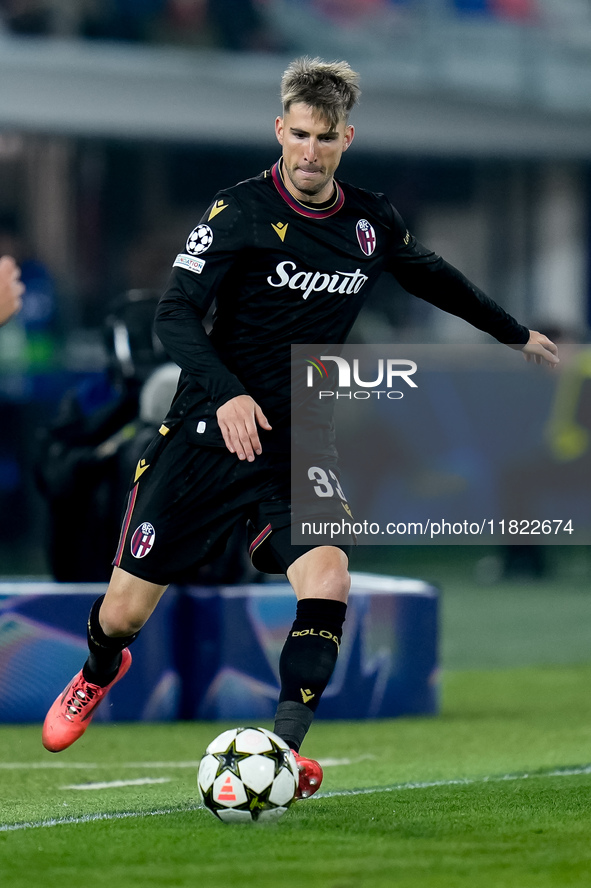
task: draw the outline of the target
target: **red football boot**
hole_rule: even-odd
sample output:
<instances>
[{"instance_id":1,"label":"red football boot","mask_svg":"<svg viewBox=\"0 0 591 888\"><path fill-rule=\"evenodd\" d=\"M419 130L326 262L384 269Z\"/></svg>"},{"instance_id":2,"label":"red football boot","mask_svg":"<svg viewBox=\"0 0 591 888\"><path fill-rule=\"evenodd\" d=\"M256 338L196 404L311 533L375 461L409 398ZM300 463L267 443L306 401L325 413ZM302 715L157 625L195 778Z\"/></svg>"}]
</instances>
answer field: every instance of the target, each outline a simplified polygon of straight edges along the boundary
<instances>
[{"instance_id":1,"label":"red football boot","mask_svg":"<svg viewBox=\"0 0 591 888\"><path fill-rule=\"evenodd\" d=\"M307 799L319 789L323 778L323 771L320 765L317 761L304 757L292 750L299 772L299 785L295 797L296 800Z\"/></svg>"},{"instance_id":2,"label":"red football boot","mask_svg":"<svg viewBox=\"0 0 591 888\"><path fill-rule=\"evenodd\" d=\"M98 706L113 685L125 675L131 664L132 659L130 651L126 647L122 652L121 664L115 677L107 686L103 687L86 681L81 670L55 701L48 712L43 726L42 741L45 748L51 752L59 752L73 744L86 730Z\"/></svg>"}]
</instances>

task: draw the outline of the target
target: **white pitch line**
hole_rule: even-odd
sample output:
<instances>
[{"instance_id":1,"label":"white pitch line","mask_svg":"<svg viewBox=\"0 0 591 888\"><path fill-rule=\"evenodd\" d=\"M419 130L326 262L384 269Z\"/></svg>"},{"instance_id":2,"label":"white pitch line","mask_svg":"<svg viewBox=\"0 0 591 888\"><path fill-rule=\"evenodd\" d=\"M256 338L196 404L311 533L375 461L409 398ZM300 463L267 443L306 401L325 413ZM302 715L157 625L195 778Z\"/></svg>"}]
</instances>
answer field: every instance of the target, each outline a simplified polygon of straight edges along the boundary
<instances>
[{"instance_id":1,"label":"white pitch line","mask_svg":"<svg viewBox=\"0 0 591 888\"><path fill-rule=\"evenodd\" d=\"M123 763L122 767L129 768L139 768L166 769L170 768L177 769L192 769L199 768L200 760L195 760L193 761L176 761L134 762ZM112 763L104 766L105 767L111 767Z\"/></svg>"},{"instance_id":2,"label":"white pitch line","mask_svg":"<svg viewBox=\"0 0 591 888\"><path fill-rule=\"evenodd\" d=\"M577 767L561 768L546 772L513 774L475 778L467 778L422 782L411 782L382 787L373 787L362 789L342 790L324 793L320 792L313 796L312 800L317 799L376 794L380 793L449 786L486 784L494 782L515 781L538 778L579 776L591 774L591 764ZM20 830L86 823L90 822L166 815L204 810L202 805L187 805L178 807L148 811L88 814L78 817L57 818L43 821L8 824L0 824L0 832L16 831Z\"/></svg>"},{"instance_id":3,"label":"white pitch line","mask_svg":"<svg viewBox=\"0 0 591 888\"><path fill-rule=\"evenodd\" d=\"M98 763L94 762L83 762L53 761L49 760L38 762L0 762L0 770L63 770L74 769L85 770L100 769L111 770L115 768L132 769L199 769L200 760L188 761L163 761L143 762L139 761L115 763L111 762ZM343 766L356 764L366 760L376 759L373 755L367 754L354 758L328 758L319 760L322 767Z\"/></svg>"},{"instance_id":4,"label":"white pitch line","mask_svg":"<svg viewBox=\"0 0 591 888\"><path fill-rule=\"evenodd\" d=\"M100 813L90 814L78 817L58 818L42 821L0 825L0 832L16 831L65 825L74 825L100 821L109 821L133 818L167 815L195 811L203 807L200 804L175 808L159 809L153 811Z\"/></svg>"},{"instance_id":5,"label":"white pitch line","mask_svg":"<svg viewBox=\"0 0 591 888\"><path fill-rule=\"evenodd\" d=\"M47 761L43 762L0 762L0 770L40 770L47 769L51 770L66 769L92 769L102 767L95 763L69 762L65 761Z\"/></svg>"},{"instance_id":6,"label":"white pitch line","mask_svg":"<svg viewBox=\"0 0 591 888\"><path fill-rule=\"evenodd\" d=\"M171 782L171 778L164 777L160 778L152 778L146 777L142 778L129 780L118 780L106 782L97 782L78 784L74 784L62 786L61 789L72 790L98 790L131 786L136 786L167 783Z\"/></svg>"},{"instance_id":7,"label":"white pitch line","mask_svg":"<svg viewBox=\"0 0 591 888\"><path fill-rule=\"evenodd\" d=\"M0 770L61 770L76 769L85 770L98 769L111 770L115 768L126 768L168 769L170 768L191 769L199 767L200 761L183 761L175 762L171 761L165 762L161 761L149 762L123 762L119 763L107 762L100 763L92 762L71 762L62 760L58 761L24 762L0 763Z\"/></svg>"},{"instance_id":8,"label":"white pitch line","mask_svg":"<svg viewBox=\"0 0 591 888\"><path fill-rule=\"evenodd\" d=\"M143 762L139 761L115 763L111 762L98 763L94 762L84 762L52 761L36 762L0 762L0 770L66 770L70 769L87 770L105 769L103 770L122 769L199 769L200 760L188 761L163 761ZM373 755L367 754L354 758L328 758L318 760L322 767L345 766L356 764L363 761L376 759Z\"/></svg>"},{"instance_id":9,"label":"white pitch line","mask_svg":"<svg viewBox=\"0 0 591 888\"><path fill-rule=\"evenodd\" d=\"M517 781L540 778L578 776L591 774L591 765L577 767L558 769L552 771L516 774L509 774L497 776L487 776L476 778L461 778L444 780L406 783L383 787L375 787L363 789L340 790L329 792L319 792L313 796L313 799L366 795L382 792L391 792L418 789L434 788L447 786L472 785L501 782Z\"/></svg>"},{"instance_id":10,"label":"white pitch line","mask_svg":"<svg viewBox=\"0 0 591 888\"><path fill-rule=\"evenodd\" d=\"M375 760L376 756L370 754L366 754L353 759L345 758L333 758L319 759L319 763L323 768L335 766L346 766L359 763L363 761L371 760Z\"/></svg>"}]
</instances>

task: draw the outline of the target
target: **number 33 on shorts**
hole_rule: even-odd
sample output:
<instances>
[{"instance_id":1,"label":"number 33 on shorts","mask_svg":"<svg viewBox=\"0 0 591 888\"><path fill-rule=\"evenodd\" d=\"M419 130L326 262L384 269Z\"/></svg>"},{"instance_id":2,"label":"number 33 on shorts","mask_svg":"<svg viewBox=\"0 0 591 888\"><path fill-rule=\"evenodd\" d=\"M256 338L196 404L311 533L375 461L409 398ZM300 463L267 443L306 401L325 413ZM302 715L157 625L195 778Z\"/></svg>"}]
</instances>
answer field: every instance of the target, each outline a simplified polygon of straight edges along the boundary
<instances>
[{"instance_id":1,"label":"number 33 on shorts","mask_svg":"<svg viewBox=\"0 0 591 888\"><path fill-rule=\"evenodd\" d=\"M333 497L336 493L340 499L346 512L352 517L351 511L347 501L346 495L343 491L336 473L331 469L327 471L319 466L310 466L307 473L310 481L314 482L313 490L318 497Z\"/></svg>"}]
</instances>

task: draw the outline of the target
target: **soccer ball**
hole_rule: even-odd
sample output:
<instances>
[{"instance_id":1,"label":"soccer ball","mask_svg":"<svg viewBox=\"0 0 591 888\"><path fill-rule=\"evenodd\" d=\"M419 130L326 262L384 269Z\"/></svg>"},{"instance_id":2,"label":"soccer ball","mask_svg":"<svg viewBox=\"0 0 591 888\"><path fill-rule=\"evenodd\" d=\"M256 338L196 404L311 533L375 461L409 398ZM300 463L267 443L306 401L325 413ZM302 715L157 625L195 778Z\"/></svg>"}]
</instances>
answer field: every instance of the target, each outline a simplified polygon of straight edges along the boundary
<instances>
[{"instance_id":1,"label":"soccer ball","mask_svg":"<svg viewBox=\"0 0 591 888\"><path fill-rule=\"evenodd\" d=\"M273 733L262 728L242 727L223 732L209 744L199 766L198 787L203 803L208 810L224 822L260 822L276 820L283 815L293 800L298 786L298 769L292 752L284 741Z\"/></svg>"}]
</instances>

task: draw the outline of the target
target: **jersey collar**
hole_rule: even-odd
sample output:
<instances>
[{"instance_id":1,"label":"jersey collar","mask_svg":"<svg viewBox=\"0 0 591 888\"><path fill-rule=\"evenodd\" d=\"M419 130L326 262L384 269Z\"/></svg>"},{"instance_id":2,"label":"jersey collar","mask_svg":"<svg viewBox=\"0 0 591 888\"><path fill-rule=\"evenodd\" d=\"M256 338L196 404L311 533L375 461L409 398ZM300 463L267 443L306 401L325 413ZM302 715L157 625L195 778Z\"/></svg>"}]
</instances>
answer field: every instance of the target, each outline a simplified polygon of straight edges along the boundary
<instances>
[{"instance_id":1,"label":"jersey collar","mask_svg":"<svg viewBox=\"0 0 591 888\"><path fill-rule=\"evenodd\" d=\"M317 209L312 205L298 201L291 193L285 184L282 158L273 166L271 172L273 181L275 186L282 197L291 208L299 214L308 218L323 219L331 216L340 210L344 203L344 194L339 184L335 181L336 193L329 205L323 204Z\"/></svg>"}]
</instances>

